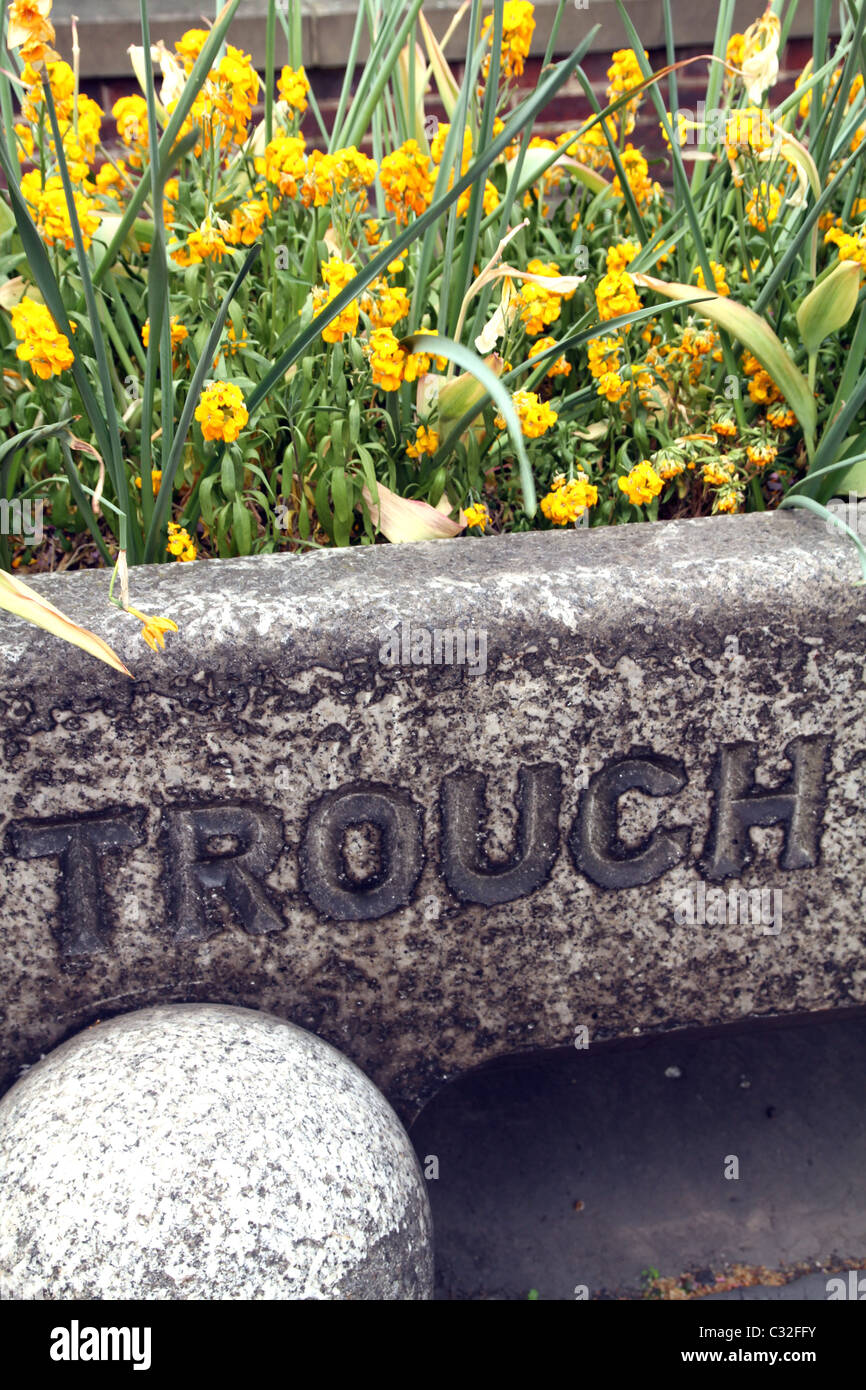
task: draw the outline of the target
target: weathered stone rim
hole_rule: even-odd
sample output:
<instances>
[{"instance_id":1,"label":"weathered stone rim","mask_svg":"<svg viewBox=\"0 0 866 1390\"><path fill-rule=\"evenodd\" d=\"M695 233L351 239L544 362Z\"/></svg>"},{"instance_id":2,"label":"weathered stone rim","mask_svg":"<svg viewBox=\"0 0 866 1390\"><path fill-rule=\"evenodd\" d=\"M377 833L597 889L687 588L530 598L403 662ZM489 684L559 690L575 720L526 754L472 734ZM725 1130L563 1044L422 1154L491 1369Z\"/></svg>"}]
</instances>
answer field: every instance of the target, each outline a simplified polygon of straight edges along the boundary
<instances>
[{"instance_id":1,"label":"weathered stone rim","mask_svg":"<svg viewBox=\"0 0 866 1390\"><path fill-rule=\"evenodd\" d=\"M185 588L205 605L209 582L252 576L271 567L291 566L305 598L319 587L310 582L314 565L346 570L345 578L360 578L360 567L367 565L378 578L391 568L399 578L416 569L419 577L448 581L456 563L477 583L523 569L521 549L528 559L538 546L550 547L550 560L574 560L581 576L594 569L614 577L619 569L629 579L668 541L678 553L675 566L703 571L704 565L756 558L764 547L774 551L784 538L801 559L806 551L815 582L848 584L859 576L854 546L836 529L801 511L783 510L541 532L537 531L374 546L324 547L318 550L135 566L130 571L130 594L135 606L156 613ZM27 584L57 603L61 588L72 588L76 622L93 623L124 660L146 657L135 623L108 604L109 569L105 568L26 575ZM0 652L7 666L23 656L23 644L14 640L13 633L26 634L29 642L57 648L57 639L5 613L0 628ZM183 645L183 631L177 636L169 632L165 649L149 662L148 677L175 666ZM89 670L100 665L76 648L63 644L65 658ZM365 644L371 628L353 602L346 615L362 627ZM204 612L196 636L216 637ZM689 597L682 585L669 594L673 604ZM777 566L767 576L776 581L786 573ZM295 609L290 616L303 627L303 613ZM231 634L234 641L244 637L236 628Z\"/></svg>"}]
</instances>

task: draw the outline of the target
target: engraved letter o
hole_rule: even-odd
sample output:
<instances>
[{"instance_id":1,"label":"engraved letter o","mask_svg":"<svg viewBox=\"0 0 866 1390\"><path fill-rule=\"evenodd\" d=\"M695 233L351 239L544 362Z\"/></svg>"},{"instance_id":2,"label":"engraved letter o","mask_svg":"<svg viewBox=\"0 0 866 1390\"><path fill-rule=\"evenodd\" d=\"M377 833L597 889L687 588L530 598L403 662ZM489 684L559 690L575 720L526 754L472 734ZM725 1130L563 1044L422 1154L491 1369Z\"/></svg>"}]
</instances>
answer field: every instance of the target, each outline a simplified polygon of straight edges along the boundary
<instances>
[{"instance_id":1,"label":"engraved letter o","mask_svg":"<svg viewBox=\"0 0 866 1390\"><path fill-rule=\"evenodd\" d=\"M319 912L336 920L357 921L380 918L410 902L423 865L422 813L407 792L371 783L353 785L324 797L309 816L300 850L302 887ZM380 832L381 871L366 885L351 885L342 861L342 845L345 832L349 826L370 821Z\"/></svg>"}]
</instances>

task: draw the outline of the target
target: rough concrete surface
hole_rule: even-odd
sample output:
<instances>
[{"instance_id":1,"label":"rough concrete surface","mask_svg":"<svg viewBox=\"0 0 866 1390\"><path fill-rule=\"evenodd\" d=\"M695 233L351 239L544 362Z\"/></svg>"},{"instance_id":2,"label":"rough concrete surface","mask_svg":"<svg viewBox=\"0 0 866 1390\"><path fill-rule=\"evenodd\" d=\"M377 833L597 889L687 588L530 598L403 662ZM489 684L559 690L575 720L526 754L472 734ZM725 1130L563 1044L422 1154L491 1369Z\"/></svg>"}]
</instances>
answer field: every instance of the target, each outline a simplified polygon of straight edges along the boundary
<instances>
[{"instance_id":1,"label":"rough concrete surface","mask_svg":"<svg viewBox=\"0 0 866 1390\"><path fill-rule=\"evenodd\" d=\"M163 653L148 652L135 621L108 606L105 572L43 577L33 585L76 620L104 635L135 672L135 682L14 618L0 625L0 978L0 1084L93 1020L163 1001L211 1001L272 1011L325 1038L359 1064L408 1119L448 1076L503 1053L855 1005L866 1001L864 628L866 603L852 546L812 517L785 513L167 566L132 572L132 603L179 622ZM438 638L443 664L427 664Z\"/></svg>"},{"instance_id":2,"label":"rough concrete surface","mask_svg":"<svg viewBox=\"0 0 866 1390\"><path fill-rule=\"evenodd\" d=\"M314 1300L411 1300L431 1297L433 1270L430 1214L426 1186L405 1131L379 1092L359 1070L327 1044L280 1019L237 1008L183 1005L140 1010L84 1031L30 1070L0 1101L0 1297L8 1299Z\"/></svg>"}]
</instances>

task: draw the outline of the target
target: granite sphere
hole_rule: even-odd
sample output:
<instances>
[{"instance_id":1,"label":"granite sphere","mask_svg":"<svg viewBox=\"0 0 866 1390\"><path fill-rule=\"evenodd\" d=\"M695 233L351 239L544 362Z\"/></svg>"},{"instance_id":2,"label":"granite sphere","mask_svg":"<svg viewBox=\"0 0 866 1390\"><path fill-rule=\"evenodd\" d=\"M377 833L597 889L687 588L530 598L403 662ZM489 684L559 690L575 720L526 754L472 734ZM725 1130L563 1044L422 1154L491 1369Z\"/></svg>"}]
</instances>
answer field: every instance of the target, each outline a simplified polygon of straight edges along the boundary
<instances>
[{"instance_id":1,"label":"granite sphere","mask_svg":"<svg viewBox=\"0 0 866 1390\"><path fill-rule=\"evenodd\" d=\"M0 1297L30 1299L264 1300L269 1299L423 1299L432 1297L432 1227L426 1186L408 1136L385 1098L355 1065L320 1038L272 1015L236 1007L192 1004L157 1006L98 1023L69 1040L32 1067L0 1100Z\"/></svg>"}]
</instances>

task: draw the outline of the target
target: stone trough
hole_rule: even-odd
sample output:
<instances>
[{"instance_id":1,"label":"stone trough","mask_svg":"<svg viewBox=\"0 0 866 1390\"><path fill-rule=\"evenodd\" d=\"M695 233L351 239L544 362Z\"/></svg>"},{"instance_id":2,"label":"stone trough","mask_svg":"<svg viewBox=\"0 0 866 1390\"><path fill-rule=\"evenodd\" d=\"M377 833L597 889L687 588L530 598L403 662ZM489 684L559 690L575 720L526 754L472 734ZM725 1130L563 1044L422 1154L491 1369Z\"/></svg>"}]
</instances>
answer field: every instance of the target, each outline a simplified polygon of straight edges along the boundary
<instances>
[{"instance_id":1,"label":"stone trough","mask_svg":"<svg viewBox=\"0 0 866 1390\"><path fill-rule=\"evenodd\" d=\"M105 572L42 577L33 586L77 621L103 635L135 673L134 682L5 614L0 625L0 952L0 1090L12 1085L21 1068L94 1022L163 1002L211 1002L268 1011L320 1036L365 1070L407 1122L448 1077L504 1054L863 1005L866 1000L866 716L866 604L852 545L811 516L783 513L156 567L132 572L132 602L144 611L173 617L181 629L156 656L142 644L137 623L108 606Z\"/></svg>"}]
</instances>

